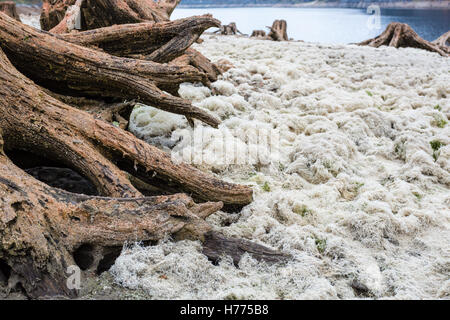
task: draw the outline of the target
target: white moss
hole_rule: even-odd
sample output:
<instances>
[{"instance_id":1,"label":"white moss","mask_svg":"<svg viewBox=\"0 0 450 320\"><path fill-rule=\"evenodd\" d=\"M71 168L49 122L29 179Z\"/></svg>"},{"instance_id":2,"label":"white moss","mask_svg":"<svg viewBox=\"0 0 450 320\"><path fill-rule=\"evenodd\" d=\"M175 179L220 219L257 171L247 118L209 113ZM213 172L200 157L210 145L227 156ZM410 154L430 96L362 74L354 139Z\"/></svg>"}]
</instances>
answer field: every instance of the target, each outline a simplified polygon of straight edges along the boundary
<instances>
[{"instance_id":1,"label":"white moss","mask_svg":"<svg viewBox=\"0 0 450 320\"><path fill-rule=\"evenodd\" d=\"M255 200L237 215L220 212L207 219L226 235L246 238L290 253L294 259L286 265L270 266L256 263L247 256L237 269L227 259L215 267L202 255L199 243L186 241L177 243L165 242L149 248L134 247L125 251L112 269L115 279L125 287L145 289L151 298L229 298L262 299L355 298L355 293L350 284L354 279L366 285L374 298L449 298L450 230L450 128L435 121L450 117L450 60L422 50L323 45L295 42L289 44L232 37L204 37L205 42L195 47L214 61L225 58L235 65L212 86L221 94L213 97L207 88L184 84L179 94L224 120L217 130L197 123L194 130L178 120L159 119L150 108L148 117L136 112L132 121L142 125L136 130L141 136L170 135L173 141L180 140L171 155L212 171L225 179L254 186ZM259 128L278 141L266 143L256 142L243 132ZM429 143L438 139L442 144L436 159ZM226 228L222 222L235 221Z\"/></svg>"}]
</instances>

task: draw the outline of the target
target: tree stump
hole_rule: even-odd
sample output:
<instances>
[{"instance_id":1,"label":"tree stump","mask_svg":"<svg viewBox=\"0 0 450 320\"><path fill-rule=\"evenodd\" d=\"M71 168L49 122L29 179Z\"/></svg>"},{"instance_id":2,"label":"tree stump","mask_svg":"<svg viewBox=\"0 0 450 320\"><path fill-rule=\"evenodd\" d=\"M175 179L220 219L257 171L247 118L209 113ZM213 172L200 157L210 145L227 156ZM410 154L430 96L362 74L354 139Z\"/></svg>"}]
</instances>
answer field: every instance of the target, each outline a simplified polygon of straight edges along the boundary
<instances>
[{"instance_id":1,"label":"tree stump","mask_svg":"<svg viewBox=\"0 0 450 320\"><path fill-rule=\"evenodd\" d=\"M221 28L213 33L219 33L223 35L237 35L238 33L242 35L243 33L240 32L237 28L236 23L232 22L231 24L219 26Z\"/></svg>"},{"instance_id":2,"label":"tree stump","mask_svg":"<svg viewBox=\"0 0 450 320\"><path fill-rule=\"evenodd\" d=\"M358 45L365 45L373 47L389 46L397 48L406 47L416 48L438 53L442 56L448 56L450 55L437 45L421 38L409 25L402 23L394 22L389 24L383 33L376 37L362 42L358 43Z\"/></svg>"},{"instance_id":3,"label":"tree stump","mask_svg":"<svg viewBox=\"0 0 450 320\"><path fill-rule=\"evenodd\" d=\"M288 41L289 39L287 33L287 22L284 20L275 20L272 26L273 27L267 27L270 31L268 35L268 37L275 41Z\"/></svg>"},{"instance_id":4,"label":"tree stump","mask_svg":"<svg viewBox=\"0 0 450 320\"><path fill-rule=\"evenodd\" d=\"M20 18L19 14L17 12L16 6L15 2L10 1L6 1L4 2L0 2L0 12L2 12L11 17L17 20L17 21L21 21Z\"/></svg>"},{"instance_id":5,"label":"tree stump","mask_svg":"<svg viewBox=\"0 0 450 320\"><path fill-rule=\"evenodd\" d=\"M263 30L254 30L251 35L251 37L266 38L267 36L265 31Z\"/></svg>"}]
</instances>

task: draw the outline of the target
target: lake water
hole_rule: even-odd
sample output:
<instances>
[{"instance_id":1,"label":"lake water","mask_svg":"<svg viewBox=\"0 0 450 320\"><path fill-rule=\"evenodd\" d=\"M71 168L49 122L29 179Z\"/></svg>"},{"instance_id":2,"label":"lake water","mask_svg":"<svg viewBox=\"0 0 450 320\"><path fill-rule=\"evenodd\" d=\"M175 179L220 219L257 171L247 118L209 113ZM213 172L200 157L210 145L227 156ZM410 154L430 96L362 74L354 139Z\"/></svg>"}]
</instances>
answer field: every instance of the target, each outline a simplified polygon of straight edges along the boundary
<instances>
[{"instance_id":1,"label":"lake water","mask_svg":"<svg viewBox=\"0 0 450 320\"><path fill-rule=\"evenodd\" d=\"M249 34L256 29L267 30L266 26L272 25L273 20L284 19L288 22L288 36L297 40L302 40L310 42L331 43L350 43L362 41L380 34L390 22L401 22L409 24L422 38L429 40L433 40L450 30L450 10L422 10L400 9L381 9L380 29L368 27L368 20L373 21L373 15L369 15L365 9L321 8L197 8L193 9L183 8L177 8L172 15L172 19L210 13L224 24L235 22L242 33Z\"/></svg>"}]
</instances>

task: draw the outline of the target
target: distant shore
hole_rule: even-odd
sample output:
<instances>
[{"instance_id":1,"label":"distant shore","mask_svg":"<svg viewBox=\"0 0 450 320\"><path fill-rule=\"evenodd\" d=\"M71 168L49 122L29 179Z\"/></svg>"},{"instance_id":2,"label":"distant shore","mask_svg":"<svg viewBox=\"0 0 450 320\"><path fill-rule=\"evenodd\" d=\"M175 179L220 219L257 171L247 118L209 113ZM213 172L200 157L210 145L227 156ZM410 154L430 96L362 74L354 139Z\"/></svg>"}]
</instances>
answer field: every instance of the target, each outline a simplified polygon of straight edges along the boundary
<instances>
[{"instance_id":1,"label":"distant shore","mask_svg":"<svg viewBox=\"0 0 450 320\"><path fill-rule=\"evenodd\" d=\"M450 1L415 1L379 2L379 3L360 1L362 2L354 3L330 2L314 1L296 4L271 4L259 5L255 4L238 6L225 4L204 5L179 5L178 8L222 8L245 7L261 7L294 8L357 8L364 9L372 5L377 5L383 9L446 9L450 10Z\"/></svg>"}]
</instances>

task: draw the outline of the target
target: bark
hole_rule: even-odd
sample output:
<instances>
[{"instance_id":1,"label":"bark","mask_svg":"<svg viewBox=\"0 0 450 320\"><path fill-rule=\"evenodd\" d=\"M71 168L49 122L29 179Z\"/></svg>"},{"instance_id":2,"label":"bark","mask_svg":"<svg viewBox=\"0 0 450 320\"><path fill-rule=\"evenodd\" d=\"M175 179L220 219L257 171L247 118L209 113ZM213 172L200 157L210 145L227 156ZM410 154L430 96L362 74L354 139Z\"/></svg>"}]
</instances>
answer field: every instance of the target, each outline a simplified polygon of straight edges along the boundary
<instances>
[{"instance_id":1,"label":"bark","mask_svg":"<svg viewBox=\"0 0 450 320\"><path fill-rule=\"evenodd\" d=\"M41 16L41 29L48 31L54 28L66 18L67 9L72 6L76 6L80 12L81 30L88 30L111 26L115 24L124 24L146 22L150 21L157 22L168 21L175 7L179 4L180 0L160 0L156 2L152 0L55 0L44 0ZM65 28L59 26L56 30Z\"/></svg>"},{"instance_id":2,"label":"bark","mask_svg":"<svg viewBox=\"0 0 450 320\"><path fill-rule=\"evenodd\" d=\"M109 54L161 62L167 62L184 54L184 58L178 60L178 65L201 65L200 72L206 72L208 81L216 81L221 71L198 51L182 52L199 38L200 34L206 29L213 26L220 27L220 22L207 15L200 17L195 21L186 19L179 23L156 25L152 27L149 23L169 21L171 14L181 0L160 0L156 2L149 0L61 0L52 1L48 0L44 2L41 18L41 25L43 30L49 30L53 33L67 33L74 29L87 30L115 26L110 29L96 30L86 34L65 36L69 40L84 42L88 45L92 45L105 49ZM147 23L142 26L120 26L124 24L138 24ZM68 10L71 5L77 7ZM205 81L205 85L209 86L209 82Z\"/></svg>"},{"instance_id":3,"label":"bark","mask_svg":"<svg viewBox=\"0 0 450 320\"><path fill-rule=\"evenodd\" d=\"M271 260L277 254L267 249L254 249L250 244L229 245L237 240L225 241L225 245L217 247L217 253L208 239L211 228L203 219L222 208L223 203L246 204L251 201L252 192L250 188L220 181L187 165L173 163L168 155L122 130L103 121L95 119L87 113L71 107L48 95L35 84L17 71L0 48L0 86L2 93L0 97L0 206L0 262L8 266L27 294L33 298L48 295L61 295L74 296L78 293L66 286L67 268L72 265L77 265L87 272L105 270L105 264L111 264L124 243L136 241L154 241L171 234L180 239L189 238L199 239L204 242L208 257L217 257L226 252L232 253L234 260L245 252ZM100 196L74 194L48 185L34 178L50 168L28 169L29 175L11 160L11 152L16 149L33 153L64 164L92 182ZM145 197L130 181L130 176L136 176L144 183L163 189L169 186L210 201L198 205L187 194L179 194ZM235 248L228 251L224 246Z\"/></svg>"},{"instance_id":4,"label":"bark","mask_svg":"<svg viewBox=\"0 0 450 320\"><path fill-rule=\"evenodd\" d=\"M265 31L263 30L254 30L251 35L251 37L255 37L266 38L266 36L267 36Z\"/></svg>"},{"instance_id":5,"label":"bark","mask_svg":"<svg viewBox=\"0 0 450 320\"><path fill-rule=\"evenodd\" d=\"M450 55L437 45L421 38L408 24L394 22L389 24L384 32L378 36L372 39L369 39L358 44L359 45L365 45L374 47L387 46L396 47L394 48L409 47L416 48L438 53L442 56L448 56Z\"/></svg>"},{"instance_id":6,"label":"bark","mask_svg":"<svg viewBox=\"0 0 450 320\"><path fill-rule=\"evenodd\" d=\"M267 27L270 31L268 35L269 38L275 41L288 41L289 39L287 33L287 22L284 20L275 20L272 26L273 27Z\"/></svg>"},{"instance_id":7,"label":"bark","mask_svg":"<svg viewBox=\"0 0 450 320\"><path fill-rule=\"evenodd\" d=\"M247 240L232 238L228 238L219 233L211 231L204 235L203 253L212 261L216 262L225 255L232 257L234 264L238 265L239 262L244 254L247 253L251 254L256 260L263 261L270 263L276 263L283 262L289 259L289 256L280 252L254 243Z\"/></svg>"},{"instance_id":8,"label":"bark","mask_svg":"<svg viewBox=\"0 0 450 320\"><path fill-rule=\"evenodd\" d=\"M66 41L83 46L98 48L112 55L124 57L134 57L161 63L169 62L183 54L199 37L205 30L211 27L220 26L220 22L209 15L197 16L178 20L156 23L148 22L136 24L118 25L82 32L63 34L59 37Z\"/></svg>"},{"instance_id":9,"label":"bark","mask_svg":"<svg viewBox=\"0 0 450 320\"><path fill-rule=\"evenodd\" d=\"M53 35L16 22L0 12L0 45L13 63L20 71L40 85L57 93L63 94L91 96L96 97L126 99L130 100L136 98L143 103L154 106L163 110L184 115L190 118L198 119L214 127L218 126L219 120L199 108L192 106L190 102L163 92L162 90L174 93L178 91L179 84L186 82L208 82L205 74L190 66L165 65L147 61L123 58L114 56L64 41Z\"/></svg>"},{"instance_id":10,"label":"bark","mask_svg":"<svg viewBox=\"0 0 450 320\"><path fill-rule=\"evenodd\" d=\"M237 23L232 22L231 24L219 26L221 28L213 33L219 33L223 35L237 35L238 33L242 35L243 33L238 30L236 24Z\"/></svg>"},{"instance_id":11,"label":"bark","mask_svg":"<svg viewBox=\"0 0 450 320\"><path fill-rule=\"evenodd\" d=\"M447 32L432 42L433 44L437 45L437 46L448 54L450 54L450 31Z\"/></svg>"},{"instance_id":12,"label":"bark","mask_svg":"<svg viewBox=\"0 0 450 320\"><path fill-rule=\"evenodd\" d=\"M4 2L0 2L0 12L2 12L11 17L17 20L17 21L21 21L20 18L20 17L17 11L15 2L10 1L6 1Z\"/></svg>"}]
</instances>

